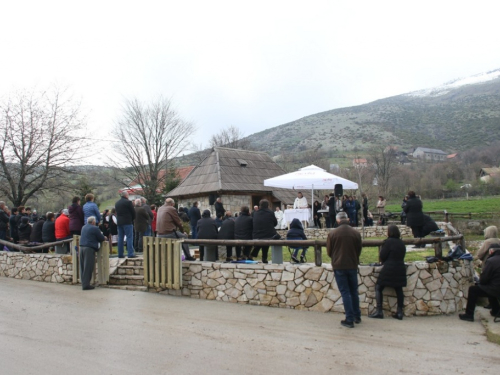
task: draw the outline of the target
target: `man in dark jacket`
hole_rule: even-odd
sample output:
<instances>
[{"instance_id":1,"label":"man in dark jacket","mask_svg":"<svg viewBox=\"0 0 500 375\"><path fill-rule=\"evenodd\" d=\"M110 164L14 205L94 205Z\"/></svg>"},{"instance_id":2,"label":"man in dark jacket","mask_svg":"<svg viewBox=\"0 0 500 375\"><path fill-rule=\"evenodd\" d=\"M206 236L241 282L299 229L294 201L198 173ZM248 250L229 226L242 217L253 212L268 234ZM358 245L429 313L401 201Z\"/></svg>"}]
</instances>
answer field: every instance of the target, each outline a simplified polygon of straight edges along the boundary
<instances>
[{"instance_id":1,"label":"man in dark jacket","mask_svg":"<svg viewBox=\"0 0 500 375\"><path fill-rule=\"evenodd\" d=\"M214 206L216 213L216 217L223 217L225 213L225 209L224 208L220 197L218 197L214 205Z\"/></svg>"},{"instance_id":2,"label":"man in dark jacket","mask_svg":"<svg viewBox=\"0 0 500 375\"><path fill-rule=\"evenodd\" d=\"M135 212L133 204L129 199L129 195L127 191L122 191L120 199L115 203L118 231L118 258L124 258L124 238L126 235L127 245L127 253L128 258L135 258L134 249L134 235L133 222L135 218Z\"/></svg>"},{"instance_id":3,"label":"man in dark jacket","mask_svg":"<svg viewBox=\"0 0 500 375\"><path fill-rule=\"evenodd\" d=\"M150 224L150 216L145 208L141 199L135 199L135 209L134 232L134 248L139 252L143 252L143 238L147 231Z\"/></svg>"},{"instance_id":4,"label":"man in dark jacket","mask_svg":"<svg viewBox=\"0 0 500 375\"><path fill-rule=\"evenodd\" d=\"M46 216L47 218L42 227L42 238L44 243L49 243L54 242L56 241L55 232L55 217L54 213L50 212L48 212Z\"/></svg>"},{"instance_id":5,"label":"man in dark jacket","mask_svg":"<svg viewBox=\"0 0 500 375\"><path fill-rule=\"evenodd\" d=\"M6 206L4 201L0 201L0 239L5 241L7 236L7 232L9 221L9 217L6 211ZM3 245L0 246L3 248Z\"/></svg>"},{"instance_id":6,"label":"man in dark jacket","mask_svg":"<svg viewBox=\"0 0 500 375\"><path fill-rule=\"evenodd\" d=\"M500 311L500 306L498 299L500 296L500 247L492 247L488 250L490 255L483 267L480 277L479 285L470 286L468 292L468 299L466 309L464 314L459 314L459 319L467 321L474 321L475 306L479 297L487 297L491 308L490 314L495 317Z\"/></svg>"},{"instance_id":7,"label":"man in dark jacket","mask_svg":"<svg viewBox=\"0 0 500 375\"><path fill-rule=\"evenodd\" d=\"M248 206L242 206L240 210L240 215L237 217L235 222L234 237L237 240L251 240L253 231L253 219L250 213ZM250 252L253 246L243 246L243 254L246 258L250 258ZM237 254L241 252L241 246L236 246L236 250Z\"/></svg>"},{"instance_id":8,"label":"man in dark jacket","mask_svg":"<svg viewBox=\"0 0 500 375\"><path fill-rule=\"evenodd\" d=\"M416 193L413 191L408 191L408 199L406 205L403 209L407 216L406 221L407 226L411 227L414 238L423 238L422 229L424 225L424 215L422 211L423 207L422 201L416 197ZM417 245L416 248L425 247L425 245Z\"/></svg>"},{"instance_id":9,"label":"man in dark jacket","mask_svg":"<svg viewBox=\"0 0 500 375\"><path fill-rule=\"evenodd\" d=\"M43 243L43 237L42 233L43 229L43 226L46 220L46 219L45 215L41 215L39 219L33 226L33 228L31 233L30 242L35 243Z\"/></svg>"},{"instance_id":10,"label":"man in dark jacket","mask_svg":"<svg viewBox=\"0 0 500 375\"><path fill-rule=\"evenodd\" d=\"M197 231L198 239L217 239L218 233L218 229L215 223L215 220L211 218L211 214L209 210L203 210L202 218L198 221L197 226ZM201 261L205 259L204 245L199 245L200 259ZM216 260L218 257L218 251L216 251Z\"/></svg>"},{"instance_id":11,"label":"man in dark jacket","mask_svg":"<svg viewBox=\"0 0 500 375\"><path fill-rule=\"evenodd\" d=\"M339 226L328 234L327 241L327 253L331 260L335 278L343 301L346 319L341 321L341 325L350 328L354 328L354 323L361 323L361 312L359 306L358 286L357 275L360 255L362 248L362 242L360 233L356 230L349 226L349 221L346 212L341 212L337 214L336 219Z\"/></svg>"},{"instance_id":12,"label":"man in dark jacket","mask_svg":"<svg viewBox=\"0 0 500 375\"><path fill-rule=\"evenodd\" d=\"M231 215L231 211L226 211L226 217L221 226L218 233L218 239L233 240L235 237L235 219ZM226 262L230 262L232 259L232 251L233 245L226 245ZM240 260L241 258L241 248L236 247L236 253L237 259Z\"/></svg>"},{"instance_id":13,"label":"man in dark jacket","mask_svg":"<svg viewBox=\"0 0 500 375\"><path fill-rule=\"evenodd\" d=\"M95 264L95 252L99 250L99 244L105 240L104 236L96 225L96 219L94 216L90 216L87 220L87 224L82 228L79 246L80 270L82 290L91 290L96 287L90 285L90 283Z\"/></svg>"},{"instance_id":14,"label":"man in dark jacket","mask_svg":"<svg viewBox=\"0 0 500 375\"><path fill-rule=\"evenodd\" d=\"M269 208L269 201L263 198L259 203L259 209L256 211L254 211L253 220L253 231L252 235L253 239L271 239L277 235L276 229L275 228L277 224L277 220L273 212ZM269 246L265 246L255 245L252 254L252 258L257 257L260 250L262 247L262 263L268 263L268 254Z\"/></svg>"},{"instance_id":15,"label":"man in dark jacket","mask_svg":"<svg viewBox=\"0 0 500 375\"><path fill-rule=\"evenodd\" d=\"M18 230L16 219L17 215L17 208L13 207L11 211L11 215L9 218L10 236L13 242L16 243L19 241Z\"/></svg>"},{"instance_id":16,"label":"man in dark jacket","mask_svg":"<svg viewBox=\"0 0 500 375\"><path fill-rule=\"evenodd\" d=\"M199 202L195 201L190 209L188 214L190 221L192 239L197 239L197 221L201 219L201 215L200 211L198 207Z\"/></svg>"}]
</instances>

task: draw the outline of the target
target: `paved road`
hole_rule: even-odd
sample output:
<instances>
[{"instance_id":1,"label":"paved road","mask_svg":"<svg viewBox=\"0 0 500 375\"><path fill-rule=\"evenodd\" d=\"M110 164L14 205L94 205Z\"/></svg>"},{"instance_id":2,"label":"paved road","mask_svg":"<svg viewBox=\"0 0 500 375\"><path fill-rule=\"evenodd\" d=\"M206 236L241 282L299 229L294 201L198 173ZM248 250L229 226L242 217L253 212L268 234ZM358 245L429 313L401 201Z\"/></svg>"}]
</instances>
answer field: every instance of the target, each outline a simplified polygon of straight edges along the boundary
<instances>
[{"instance_id":1,"label":"paved road","mask_svg":"<svg viewBox=\"0 0 500 375\"><path fill-rule=\"evenodd\" d=\"M341 314L327 314L261 307L175 297L149 293L104 289L82 292L80 287L11 279L0 277L0 374L254 374L390 374L394 373L421 374L498 374L500 366L500 347L486 341L483 327L480 322L468 323L459 321L456 316L419 318L372 320L367 318L353 330L340 327Z\"/></svg>"}]
</instances>

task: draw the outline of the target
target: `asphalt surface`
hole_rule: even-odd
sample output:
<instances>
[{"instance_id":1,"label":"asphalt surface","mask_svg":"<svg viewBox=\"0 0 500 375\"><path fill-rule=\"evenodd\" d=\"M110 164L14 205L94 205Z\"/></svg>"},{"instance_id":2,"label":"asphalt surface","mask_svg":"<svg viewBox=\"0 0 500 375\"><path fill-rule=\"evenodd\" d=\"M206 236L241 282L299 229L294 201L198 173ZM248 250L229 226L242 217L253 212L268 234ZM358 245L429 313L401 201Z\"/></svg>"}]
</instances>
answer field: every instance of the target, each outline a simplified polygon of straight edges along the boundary
<instances>
[{"instance_id":1,"label":"asphalt surface","mask_svg":"<svg viewBox=\"0 0 500 375\"><path fill-rule=\"evenodd\" d=\"M12 279L0 277L0 374L288 374L498 374L500 367L500 346L487 342L484 328L479 321L472 323L459 321L458 316L419 317L405 318L402 322L389 318L378 320L363 317L363 322L354 329L340 327L341 314L320 313L235 304L168 296L159 294L98 288L92 291L82 291L80 287Z\"/></svg>"}]
</instances>

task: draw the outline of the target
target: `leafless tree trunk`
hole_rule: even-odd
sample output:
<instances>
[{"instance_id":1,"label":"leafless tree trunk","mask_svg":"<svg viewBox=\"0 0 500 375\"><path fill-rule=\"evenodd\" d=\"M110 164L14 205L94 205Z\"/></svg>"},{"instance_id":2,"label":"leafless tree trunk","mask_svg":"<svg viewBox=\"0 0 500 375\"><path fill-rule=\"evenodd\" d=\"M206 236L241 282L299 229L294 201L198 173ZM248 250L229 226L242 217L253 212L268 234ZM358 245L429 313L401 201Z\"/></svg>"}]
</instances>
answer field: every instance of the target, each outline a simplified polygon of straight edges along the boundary
<instances>
[{"instance_id":1,"label":"leafless tree trunk","mask_svg":"<svg viewBox=\"0 0 500 375\"><path fill-rule=\"evenodd\" d=\"M80 112L80 104L71 97L66 90L55 88L50 91L38 92L18 92L0 103L1 114L0 125L0 192L4 195L16 206L24 205L34 195L49 190L54 192L66 190L69 185L71 172L67 167L80 159L87 144L81 134L85 126L85 119Z\"/></svg>"},{"instance_id":2,"label":"leafless tree trunk","mask_svg":"<svg viewBox=\"0 0 500 375\"><path fill-rule=\"evenodd\" d=\"M193 124L184 120L180 116L172 107L171 101L160 97L150 103L142 103L136 99L125 101L122 114L112 132L115 138L120 141L117 145L116 150L123 165L130 166L123 171L130 181L129 185L137 184L141 186L145 198L151 203L159 201L159 197L168 177L172 175L165 172L172 168L171 160L179 155L184 150L186 139L196 131Z\"/></svg>"},{"instance_id":3,"label":"leafless tree trunk","mask_svg":"<svg viewBox=\"0 0 500 375\"><path fill-rule=\"evenodd\" d=\"M394 149L390 147L379 146L372 149L369 153L371 160L374 164L376 172L377 183L379 190L379 194L384 196L388 196L390 185L390 181L394 175L395 169L396 171L397 161Z\"/></svg>"}]
</instances>

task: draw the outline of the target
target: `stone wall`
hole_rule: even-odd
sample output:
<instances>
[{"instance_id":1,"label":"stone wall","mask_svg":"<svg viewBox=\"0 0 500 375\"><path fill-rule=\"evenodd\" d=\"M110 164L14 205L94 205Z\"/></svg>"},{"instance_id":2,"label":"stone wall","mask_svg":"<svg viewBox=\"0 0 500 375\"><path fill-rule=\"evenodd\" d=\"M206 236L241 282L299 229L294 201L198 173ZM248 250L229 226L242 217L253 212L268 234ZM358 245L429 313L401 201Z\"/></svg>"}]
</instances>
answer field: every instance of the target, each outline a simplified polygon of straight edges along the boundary
<instances>
[{"instance_id":1,"label":"stone wall","mask_svg":"<svg viewBox=\"0 0 500 375\"><path fill-rule=\"evenodd\" d=\"M331 265L324 264L320 268L310 264L296 265L252 264L212 263L204 262L200 263L183 263L183 290L156 291L167 294L187 296L195 298L237 303L326 312L330 311L343 312L343 306L341 296L335 281ZM472 282L470 262L466 261L430 265L422 261L406 265L408 284L405 290L405 315L432 315L452 313L462 310L466 303L466 293ZM375 309L375 284L381 267L360 266L358 276L360 305L362 314L367 315ZM385 288L384 293L384 310L396 311L396 298L393 288Z\"/></svg>"},{"instance_id":2,"label":"stone wall","mask_svg":"<svg viewBox=\"0 0 500 375\"><path fill-rule=\"evenodd\" d=\"M73 272L72 257L69 255L47 254L26 254L14 252L8 252L2 251L0 254L0 276L7 277L30 280L39 281L59 283L71 283Z\"/></svg>"}]
</instances>

